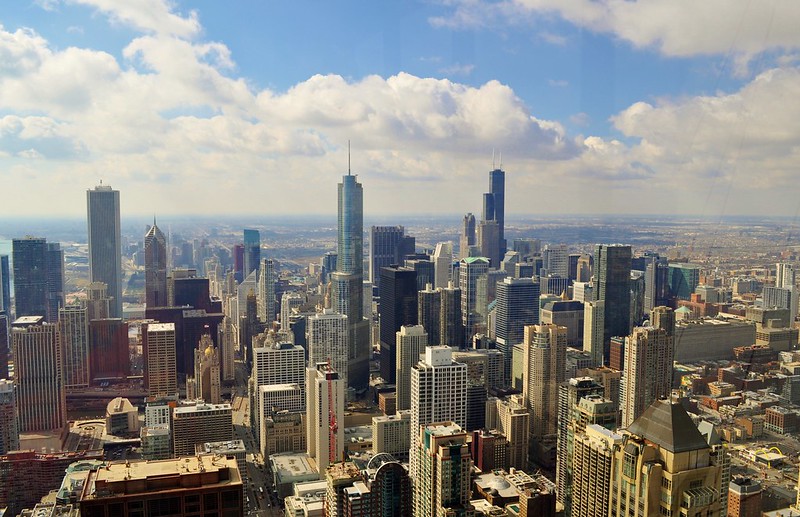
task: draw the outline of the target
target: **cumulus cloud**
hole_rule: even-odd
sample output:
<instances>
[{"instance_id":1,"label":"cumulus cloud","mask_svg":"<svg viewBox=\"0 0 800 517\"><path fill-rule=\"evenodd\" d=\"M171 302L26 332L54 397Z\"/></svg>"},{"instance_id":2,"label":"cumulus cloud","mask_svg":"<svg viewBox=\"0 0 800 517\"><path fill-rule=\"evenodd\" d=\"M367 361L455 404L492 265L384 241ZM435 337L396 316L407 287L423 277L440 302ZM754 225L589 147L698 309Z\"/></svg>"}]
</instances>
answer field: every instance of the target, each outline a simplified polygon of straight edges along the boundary
<instances>
[{"instance_id":1,"label":"cumulus cloud","mask_svg":"<svg viewBox=\"0 0 800 517\"><path fill-rule=\"evenodd\" d=\"M797 29L797 21L800 17L800 3L783 0L766 0L755 2L744 0L672 0L667 2L655 0L458 0L445 2L453 9L446 15L430 19L431 25L458 28L486 27L499 23L523 24L542 16L556 16L579 27L599 32L612 34L638 48L654 48L665 56L682 56L724 54L730 51L747 58L771 49L800 49L800 33Z\"/></svg>"},{"instance_id":2,"label":"cumulus cloud","mask_svg":"<svg viewBox=\"0 0 800 517\"><path fill-rule=\"evenodd\" d=\"M201 28L196 11L192 11L186 17L174 12L174 3L168 0L66 0L67 2L89 6L109 17L112 22L122 24L144 32L186 38L194 37L200 32ZM48 4L52 5L52 0L46 0Z\"/></svg>"},{"instance_id":3,"label":"cumulus cloud","mask_svg":"<svg viewBox=\"0 0 800 517\"><path fill-rule=\"evenodd\" d=\"M420 77L406 73L350 79L334 74L313 76L284 91L256 88L237 73L229 47L197 37L203 28L160 27L131 15L113 15L143 32L123 47L120 59L104 51L77 47L57 48L31 29L0 30L0 150L0 166L19 189L19 195L7 196L5 209L28 213L44 210L81 212L83 190L101 178L125 192L123 209L145 212L335 212L335 184L348 165L346 141L353 140L352 171L364 174L367 211L401 211L393 199L409 199L411 210L456 212L465 210L462 199L478 199L485 186L477 177L491 166L491 149L502 149L509 172L508 206L519 212L547 210L568 211L561 197L540 194L562 191L582 211L618 210L617 203L629 210L674 212L674 198L691 200L696 187L721 182L760 190L788 185L795 175L800 137L800 104L790 102L800 96L800 72L792 68L768 70L736 92L634 103L610 121L620 137L569 134L560 122L536 116L508 85L495 80L472 86L454 80ZM572 124L587 124L586 114L576 114ZM176 16L186 23L197 16ZM97 9L113 6L97 0ZM157 4L172 13L171 3ZM41 199L51 199L43 209Z\"/></svg>"}]
</instances>

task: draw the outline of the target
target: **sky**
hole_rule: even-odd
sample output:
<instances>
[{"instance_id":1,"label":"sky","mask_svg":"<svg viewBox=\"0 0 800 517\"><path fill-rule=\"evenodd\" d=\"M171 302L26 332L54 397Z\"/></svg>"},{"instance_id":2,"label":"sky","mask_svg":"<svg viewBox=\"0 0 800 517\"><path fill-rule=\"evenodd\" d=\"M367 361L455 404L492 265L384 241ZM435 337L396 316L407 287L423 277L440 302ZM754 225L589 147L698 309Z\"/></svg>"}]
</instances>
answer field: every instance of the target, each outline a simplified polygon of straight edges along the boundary
<instances>
[{"instance_id":1,"label":"sky","mask_svg":"<svg viewBox=\"0 0 800 517\"><path fill-rule=\"evenodd\" d=\"M800 198L800 3L793 0L486 0L287 1L237 0L18 0L0 6L0 217L85 215L85 191L101 182L121 191L122 214L275 215L336 213L336 185L349 168L364 186L365 214L478 214L492 167L506 170L506 214L693 214L712 219L730 215L798 216Z\"/></svg>"}]
</instances>

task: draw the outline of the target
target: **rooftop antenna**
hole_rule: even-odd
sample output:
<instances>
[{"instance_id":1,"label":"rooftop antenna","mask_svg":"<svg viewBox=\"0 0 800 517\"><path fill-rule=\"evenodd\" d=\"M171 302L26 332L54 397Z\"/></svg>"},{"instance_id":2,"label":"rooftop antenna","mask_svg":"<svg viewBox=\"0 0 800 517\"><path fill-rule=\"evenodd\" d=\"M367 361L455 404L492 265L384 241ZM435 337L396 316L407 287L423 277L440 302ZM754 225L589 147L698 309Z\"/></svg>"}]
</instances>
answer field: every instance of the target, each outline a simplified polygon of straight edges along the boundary
<instances>
[{"instance_id":1,"label":"rooftop antenna","mask_svg":"<svg viewBox=\"0 0 800 517\"><path fill-rule=\"evenodd\" d=\"M350 145L350 141L348 138L348 175L351 175L351 162Z\"/></svg>"},{"instance_id":2,"label":"rooftop antenna","mask_svg":"<svg viewBox=\"0 0 800 517\"><path fill-rule=\"evenodd\" d=\"M502 152L499 152L499 169L502 169Z\"/></svg>"},{"instance_id":3,"label":"rooftop antenna","mask_svg":"<svg viewBox=\"0 0 800 517\"><path fill-rule=\"evenodd\" d=\"M493 147L492 152L492 168L494 171L495 167L495 150Z\"/></svg>"}]
</instances>

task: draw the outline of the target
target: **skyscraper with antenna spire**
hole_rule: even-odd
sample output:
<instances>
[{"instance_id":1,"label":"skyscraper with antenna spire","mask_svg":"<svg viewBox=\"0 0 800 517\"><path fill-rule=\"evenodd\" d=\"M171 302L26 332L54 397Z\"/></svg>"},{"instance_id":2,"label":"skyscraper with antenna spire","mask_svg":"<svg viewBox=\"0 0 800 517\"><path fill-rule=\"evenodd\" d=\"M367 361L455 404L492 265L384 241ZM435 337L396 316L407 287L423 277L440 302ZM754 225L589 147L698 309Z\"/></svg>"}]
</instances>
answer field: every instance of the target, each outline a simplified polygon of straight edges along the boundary
<instances>
[{"instance_id":1,"label":"skyscraper with antenna spire","mask_svg":"<svg viewBox=\"0 0 800 517\"><path fill-rule=\"evenodd\" d=\"M363 319L363 188L351 171L350 162L350 146L348 141L348 170L338 185L337 260L336 270L331 276L331 305L335 311L348 317L349 353L348 371L346 375L348 385L357 389L368 386L370 345L369 338L369 321Z\"/></svg>"}]
</instances>

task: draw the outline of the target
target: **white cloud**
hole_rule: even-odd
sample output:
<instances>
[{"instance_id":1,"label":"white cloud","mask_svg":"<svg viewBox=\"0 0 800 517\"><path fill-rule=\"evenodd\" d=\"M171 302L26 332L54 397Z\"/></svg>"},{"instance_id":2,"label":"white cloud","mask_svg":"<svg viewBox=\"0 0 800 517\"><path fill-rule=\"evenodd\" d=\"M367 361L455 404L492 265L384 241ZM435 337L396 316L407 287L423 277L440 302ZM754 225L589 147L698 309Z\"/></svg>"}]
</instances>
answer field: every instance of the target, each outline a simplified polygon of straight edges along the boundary
<instances>
[{"instance_id":1,"label":"white cloud","mask_svg":"<svg viewBox=\"0 0 800 517\"><path fill-rule=\"evenodd\" d=\"M190 213L236 212L327 213L335 212L335 184L348 165L345 142L353 140L353 171L361 174L367 191L365 210L373 212L475 210L485 186L483 172L491 166L491 149L502 149L509 174L508 212L624 211L679 212L692 203L705 202L700 194L723 182L751 205L757 194L766 199L789 195L800 153L800 103L800 72L794 69L769 69L736 92L634 104L611 119L621 138L569 134L559 122L537 117L509 86L493 80L477 86L401 73L390 77L369 76L351 81L338 75L315 75L284 91L260 90L238 75L229 49L221 43L174 37L174 31L147 29L124 48L121 60L106 52L72 47L57 49L32 30L0 31L0 149L0 165L17 191L4 199L3 213L81 212L83 190L102 178L124 192L123 211ZM571 123L588 124L586 114L576 114ZM781 202L768 203L777 211Z\"/></svg>"},{"instance_id":2,"label":"white cloud","mask_svg":"<svg viewBox=\"0 0 800 517\"><path fill-rule=\"evenodd\" d=\"M112 22L122 24L144 32L186 38L190 38L199 34L201 28L196 11L192 11L186 16L174 13L174 4L169 0L65 0L68 2L85 5L93 8L109 17Z\"/></svg>"},{"instance_id":3,"label":"white cloud","mask_svg":"<svg viewBox=\"0 0 800 517\"><path fill-rule=\"evenodd\" d=\"M800 18L800 2L781 0L764 0L757 2L746 0L673 0L667 1L653 0L462 0L448 3L455 6L449 15L430 19L433 26L462 27L490 26L499 23L525 24L540 16L557 16L579 27L594 31L612 34L638 48L654 48L666 56L681 56L725 54L730 51L746 59L752 56L771 49L800 49L800 34L797 23Z\"/></svg>"},{"instance_id":4,"label":"white cloud","mask_svg":"<svg viewBox=\"0 0 800 517\"><path fill-rule=\"evenodd\" d=\"M447 76L468 76L472 73L475 68L475 64L465 64L455 63L455 64L441 68L437 71Z\"/></svg>"}]
</instances>

